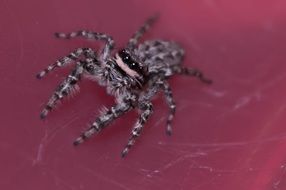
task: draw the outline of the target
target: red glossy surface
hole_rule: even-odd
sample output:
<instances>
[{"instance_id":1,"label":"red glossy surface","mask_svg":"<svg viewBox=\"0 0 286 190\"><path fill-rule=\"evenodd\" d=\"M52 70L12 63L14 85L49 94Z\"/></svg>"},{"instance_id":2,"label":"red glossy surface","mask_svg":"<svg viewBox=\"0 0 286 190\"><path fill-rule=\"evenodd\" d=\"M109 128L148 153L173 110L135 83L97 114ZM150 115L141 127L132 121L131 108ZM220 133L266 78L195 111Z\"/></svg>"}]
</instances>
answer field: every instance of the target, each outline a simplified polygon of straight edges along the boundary
<instances>
[{"instance_id":1,"label":"red glossy surface","mask_svg":"<svg viewBox=\"0 0 286 190\"><path fill-rule=\"evenodd\" d=\"M75 1L30 1L2 0L0 10L1 100L0 155L0 189L11 190L17 189L25 190L38 189L42 190L137 189L231 190L251 190L286 189L286 170L284 166L286 159L286 84L286 4L285 0L247 0L235 1L225 0L131 1L97 1L93 0ZM174 123L174 132L172 137L165 136L165 121L168 110L163 99L155 99L155 113L145 128L143 134L125 160L120 158L120 152L127 141L137 113L130 113L119 119L100 134L77 148L72 147L72 142L95 116L103 105L111 106L114 98L106 96L105 90L91 81L85 80L81 83L81 92L64 103L43 122L39 118L39 112L57 85L68 72L68 68L57 71L41 81L35 80L35 74L58 58L79 47L84 46L98 48L99 44L78 39L70 41L56 40L52 34L57 31L67 32L82 29L88 29L105 32L113 36L118 46L122 46L143 21L155 12L161 12L161 18L154 28L149 32L146 38L160 38L176 40L184 46L187 52L185 65L199 68L214 81L213 85L207 86L194 79L179 76L170 81L178 107Z\"/></svg>"}]
</instances>

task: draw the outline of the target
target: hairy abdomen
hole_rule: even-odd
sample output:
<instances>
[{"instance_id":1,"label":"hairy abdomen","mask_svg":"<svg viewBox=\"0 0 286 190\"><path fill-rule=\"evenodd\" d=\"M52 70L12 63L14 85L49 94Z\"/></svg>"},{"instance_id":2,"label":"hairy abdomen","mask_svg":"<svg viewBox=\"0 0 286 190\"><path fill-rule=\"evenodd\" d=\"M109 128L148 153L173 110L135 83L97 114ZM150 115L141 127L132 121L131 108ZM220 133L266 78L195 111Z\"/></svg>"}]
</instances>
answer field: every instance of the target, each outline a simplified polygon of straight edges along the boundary
<instances>
[{"instance_id":1,"label":"hairy abdomen","mask_svg":"<svg viewBox=\"0 0 286 190\"><path fill-rule=\"evenodd\" d=\"M163 73L167 76L173 75L172 74L172 72L170 72L173 66L177 65L181 63L184 56L184 51L177 43L169 41L157 40L153 40L151 41L146 41L138 46L138 47L135 51L137 55L143 63L148 65L148 70L150 74L155 73Z\"/></svg>"}]
</instances>

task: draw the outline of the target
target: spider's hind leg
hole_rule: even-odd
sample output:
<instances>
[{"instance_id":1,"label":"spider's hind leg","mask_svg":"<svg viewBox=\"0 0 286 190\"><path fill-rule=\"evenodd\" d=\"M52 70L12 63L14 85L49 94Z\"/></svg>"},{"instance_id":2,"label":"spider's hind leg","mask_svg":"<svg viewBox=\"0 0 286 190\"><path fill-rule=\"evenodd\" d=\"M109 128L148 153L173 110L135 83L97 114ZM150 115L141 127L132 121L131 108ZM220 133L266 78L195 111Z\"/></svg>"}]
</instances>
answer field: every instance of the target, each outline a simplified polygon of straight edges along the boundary
<instances>
[{"instance_id":1,"label":"spider's hind leg","mask_svg":"<svg viewBox=\"0 0 286 190\"><path fill-rule=\"evenodd\" d=\"M94 51L90 48L79 48L72 52L68 55L58 60L54 63L50 65L45 69L40 72L35 76L39 79L41 79L42 78L50 72L54 70L56 68L62 67L68 64L78 60L82 54L83 55L86 57L90 57L94 58L96 55Z\"/></svg>"},{"instance_id":2,"label":"spider's hind leg","mask_svg":"<svg viewBox=\"0 0 286 190\"><path fill-rule=\"evenodd\" d=\"M83 65L86 63L84 62L77 62L76 68L73 70L72 71L64 81L58 86L53 94L50 98L48 102L42 111L39 118L44 119L47 115L56 105L58 101L62 99L66 96L72 93L73 91L76 87L77 82L79 81L84 70Z\"/></svg>"},{"instance_id":3,"label":"spider's hind leg","mask_svg":"<svg viewBox=\"0 0 286 190\"><path fill-rule=\"evenodd\" d=\"M147 31L153 24L158 18L159 16L159 14L156 14L145 21L144 25L139 28L132 37L129 41L127 45L128 48L130 49L134 49L140 39Z\"/></svg>"},{"instance_id":4,"label":"spider's hind leg","mask_svg":"<svg viewBox=\"0 0 286 190\"><path fill-rule=\"evenodd\" d=\"M179 74L190 76L196 77L197 78L201 81L205 83L210 84L212 83L212 80L205 77L201 71L197 69L193 68L179 67L174 67L173 69L174 73Z\"/></svg>"},{"instance_id":5,"label":"spider's hind leg","mask_svg":"<svg viewBox=\"0 0 286 190\"><path fill-rule=\"evenodd\" d=\"M162 85L162 86L164 93L166 101L169 107L169 114L167 120L167 127L166 132L169 136L170 135L172 134L172 128L171 124L173 120L175 113L176 109L176 105L173 99L172 91L168 82L166 81L164 81Z\"/></svg>"}]
</instances>

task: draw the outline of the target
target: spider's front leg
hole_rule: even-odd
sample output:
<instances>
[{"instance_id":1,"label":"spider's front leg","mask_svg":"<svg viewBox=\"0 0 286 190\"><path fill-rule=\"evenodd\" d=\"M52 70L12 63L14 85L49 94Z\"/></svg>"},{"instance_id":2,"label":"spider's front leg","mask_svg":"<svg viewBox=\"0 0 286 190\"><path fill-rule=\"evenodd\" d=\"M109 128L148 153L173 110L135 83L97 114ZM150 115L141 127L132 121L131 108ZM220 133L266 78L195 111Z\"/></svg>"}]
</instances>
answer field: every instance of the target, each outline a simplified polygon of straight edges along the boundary
<instances>
[{"instance_id":1,"label":"spider's front leg","mask_svg":"<svg viewBox=\"0 0 286 190\"><path fill-rule=\"evenodd\" d=\"M80 30L82 31L78 31L69 33L55 33L55 35L58 39L59 38L69 39L77 37L82 37L88 39L92 39L104 41L106 44L102 52L100 57L100 61L104 63L107 61L110 56L110 52L111 52L115 45L114 41L112 37L106 34L102 33L94 32L84 30Z\"/></svg>"},{"instance_id":2,"label":"spider's front leg","mask_svg":"<svg viewBox=\"0 0 286 190\"><path fill-rule=\"evenodd\" d=\"M140 135L144 126L144 125L150 116L153 112L153 107L151 102L144 102L139 105L139 109L143 111L142 112L139 117L139 118L136 123L132 131L131 136L129 139L127 144L123 150L121 154L122 157L125 157L129 151L132 146L134 145L136 140Z\"/></svg>"},{"instance_id":3,"label":"spider's front leg","mask_svg":"<svg viewBox=\"0 0 286 190\"><path fill-rule=\"evenodd\" d=\"M72 71L64 81L58 86L53 94L50 98L48 102L42 111L39 118L44 119L47 115L56 105L58 101L62 99L66 96L70 94L76 87L77 82L79 81L84 70L83 65L86 63L84 62L77 62L76 68L73 70Z\"/></svg>"},{"instance_id":4,"label":"spider's front leg","mask_svg":"<svg viewBox=\"0 0 286 190\"><path fill-rule=\"evenodd\" d=\"M65 57L62 58L58 60L54 63L48 66L48 67L37 74L36 77L39 79L43 78L45 75L52 71L56 68L62 67L68 64L78 60L81 56L82 55L84 55L85 58L89 57L94 58L96 57L96 53L90 48L78 48Z\"/></svg>"},{"instance_id":5,"label":"spider's front leg","mask_svg":"<svg viewBox=\"0 0 286 190\"><path fill-rule=\"evenodd\" d=\"M130 149L134 144L136 139L139 137L144 126L149 117L153 112L153 106L151 102L150 101L154 96L160 89L160 83L155 81L155 78L154 81L151 86L147 91L146 93L142 93L139 98L138 103L139 101L138 106L141 111L141 113L131 133L131 136L127 144L122 152L121 156L124 157L126 156Z\"/></svg>"},{"instance_id":6,"label":"spider's front leg","mask_svg":"<svg viewBox=\"0 0 286 190\"><path fill-rule=\"evenodd\" d=\"M123 102L121 102L107 110L106 110L97 118L96 118L95 122L93 122L91 126L76 139L73 144L76 146L82 143L89 138L95 133L101 132L100 131L114 120L120 116L127 112L132 108L132 104L131 100L127 99L123 99Z\"/></svg>"}]
</instances>

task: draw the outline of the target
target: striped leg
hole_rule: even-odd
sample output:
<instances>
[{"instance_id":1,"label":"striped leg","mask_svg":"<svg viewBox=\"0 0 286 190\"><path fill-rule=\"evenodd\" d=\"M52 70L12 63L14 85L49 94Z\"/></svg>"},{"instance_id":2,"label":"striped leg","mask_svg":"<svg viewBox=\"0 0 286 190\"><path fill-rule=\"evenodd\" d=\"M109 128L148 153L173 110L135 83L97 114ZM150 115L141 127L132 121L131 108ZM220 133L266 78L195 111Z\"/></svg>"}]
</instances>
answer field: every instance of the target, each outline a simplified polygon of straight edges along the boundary
<instances>
[{"instance_id":1,"label":"striped leg","mask_svg":"<svg viewBox=\"0 0 286 190\"><path fill-rule=\"evenodd\" d=\"M75 140L73 144L76 146L82 143L89 138L95 133L97 133L100 131L110 123L117 118L125 113L131 109L131 105L130 101L127 101L120 104L118 104L103 112L100 117L97 118L92 124L89 129L88 129L84 132Z\"/></svg>"},{"instance_id":2,"label":"striped leg","mask_svg":"<svg viewBox=\"0 0 286 190\"><path fill-rule=\"evenodd\" d=\"M68 56L64 57L63 58L58 60L54 63L50 65L45 69L37 74L36 77L39 79L43 78L44 76L56 68L65 66L66 65L73 62L73 61L77 61L80 57L81 55L85 55L83 56L87 57L95 58L96 55L94 51L90 48L79 48L69 54Z\"/></svg>"},{"instance_id":3,"label":"striped leg","mask_svg":"<svg viewBox=\"0 0 286 190\"><path fill-rule=\"evenodd\" d=\"M107 34L94 32L82 30L83 31L78 31L65 34L66 33L55 33L55 36L58 38L70 39L72 38L79 37L83 37L87 39L91 39L100 40L106 42L106 44L101 55L101 61L106 62L107 59L109 58L111 50L112 50L115 44L113 38Z\"/></svg>"},{"instance_id":4,"label":"striped leg","mask_svg":"<svg viewBox=\"0 0 286 190\"><path fill-rule=\"evenodd\" d=\"M136 123L132 131L131 136L127 144L123 150L121 154L122 157L125 157L129 151L132 146L134 145L136 140L140 135L144 126L144 125L153 111L153 108L152 103L148 102L149 103L145 102L147 103L143 103L143 105L141 109L143 112L140 114L139 118Z\"/></svg>"},{"instance_id":5,"label":"striped leg","mask_svg":"<svg viewBox=\"0 0 286 190\"><path fill-rule=\"evenodd\" d=\"M176 105L173 99L172 91L171 90L170 86L167 81L163 81L165 82L162 85L162 89L163 87L165 97L170 110L169 117L168 115L167 122L167 129L166 131L168 135L171 135L172 133L172 128L171 124L175 114L176 109Z\"/></svg>"},{"instance_id":6,"label":"striped leg","mask_svg":"<svg viewBox=\"0 0 286 190\"><path fill-rule=\"evenodd\" d=\"M136 32L129 41L127 45L128 48L130 49L134 49L140 39L147 31L153 24L158 18L160 16L157 14L152 17L151 17L145 21L144 25L140 27L138 31L136 31Z\"/></svg>"},{"instance_id":7,"label":"striped leg","mask_svg":"<svg viewBox=\"0 0 286 190\"><path fill-rule=\"evenodd\" d=\"M202 72L198 70L193 68L189 68L175 67L174 70L175 73L180 74L191 76L197 77L200 80L205 83L210 84L212 83L212 80L209 79L204 77L203 73Z\"/></svg>"},{"instance_id":8,"label":"striped leg","mask_svg":"<svg viewBox=\"0 0 286 190\"><path fill-rule=\"evenodd\" d=\"M45 107L42 111L39 118L44 119L47 115L56 105L58 101L62 99L66 96L70 94L74 89L76 84L80 79L81 75L83 72L83 64L85 63L78 62L76 67L71 73L56 89L54 93L49 100Z\"/></svg>"}]
</instances>

